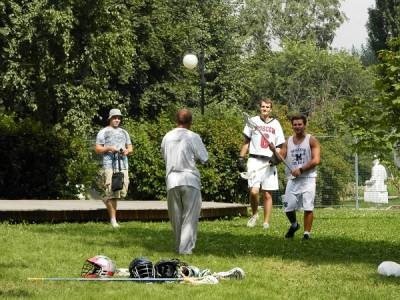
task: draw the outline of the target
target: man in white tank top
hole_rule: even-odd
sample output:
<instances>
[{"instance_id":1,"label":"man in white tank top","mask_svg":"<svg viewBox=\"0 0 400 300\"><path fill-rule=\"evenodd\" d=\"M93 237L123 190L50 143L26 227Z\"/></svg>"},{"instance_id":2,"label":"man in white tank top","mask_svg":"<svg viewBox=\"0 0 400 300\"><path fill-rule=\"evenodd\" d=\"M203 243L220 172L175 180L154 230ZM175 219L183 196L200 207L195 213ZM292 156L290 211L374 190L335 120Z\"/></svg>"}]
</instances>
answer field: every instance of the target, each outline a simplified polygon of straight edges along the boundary
<instances>
[{"instance_id":1,"label":"man in white tank top","mask_svg":"<svg viewBox=\"0 0 400 300\"><path fill-rule=\"evenodd\" d=\"M254 173L251 179L248 179L248 185L250 189L250 193L249 197L252 211L252 215L247 224L248 227L254 227L258 219L258 212L259 194L260 186L263 192L264 216L263 226L264 230L269 228L269 221L272 210L272 191L279 188L277 172L276 166L269 163L273 160L273 153L270 147L275 147L277 152L280 153L280 147L284 144L285 140L282 128L278 120L270 116L272 109L272 99L264 99L259 101L260 109L260 115L250 118L257 126L259 130L255 130L246 125L243 131L244 141L241 147L238 161L240 169L245 169L244 159L248 152L249 156L247 163L247 173Z\"/></svg>"},{"instance_id":2,"label":"man in white tank top","mask_svg":"<svg viewBox=\"0 0 400 300\"><path fill-rule=\"evenodd\" d=\"M304 209L304 229L303 240L309 240L312 227L314 204L316 185L316 178L317 176L316 167L320 162L320 146L318 140L313 136L306 133L306 126L307 120L304 115L296 115L291 117L291 122L294 133L282 147L281 154L290 168L286 167L285 171L288 179L285 192L284 201L284 209L288 219L291 224L285 236L287 238L293 238L295 233L300 227L296 218L296 211L300 209Z\"/></svg>"}]
</instances>

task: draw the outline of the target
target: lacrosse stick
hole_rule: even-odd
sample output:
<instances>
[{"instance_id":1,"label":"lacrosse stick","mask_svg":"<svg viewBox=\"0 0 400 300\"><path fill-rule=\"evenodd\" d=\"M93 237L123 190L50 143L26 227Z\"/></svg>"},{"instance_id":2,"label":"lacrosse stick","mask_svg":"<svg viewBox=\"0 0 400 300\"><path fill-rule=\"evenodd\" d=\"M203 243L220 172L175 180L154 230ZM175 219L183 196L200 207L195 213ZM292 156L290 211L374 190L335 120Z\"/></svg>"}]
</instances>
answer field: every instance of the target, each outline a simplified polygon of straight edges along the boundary
<instances>
[{"instance_id":1,"label":"lacrosse stick","mask_svg":"<svg viewBox=\"0 0 400 300\"><path fill-rule=\"evenodd\" d=\"M258 171L259 171L271 165L269 164L271 163L268 163L266 164L255 170L254 170L247 172L241 172L240 174L241 178L246 179L246 180L253 179Z\"/></svg>"},{"instance_id":2,"label":"lacrosse stick","mask_svg":"<svg viewBox=\"0 0 400 300\"><path fill-rule=\"evenodd\" d=\"M245 112L243 112L243 115L246 125L250 127L251 129L256 130L260 133L265 140L268 141L268 139L262 131L258 128L257 124L253 121L251 119L249 114ZM278 159L279 161L283 162L286 167L291 171L293 170L291 168L287 163L282 157L276 150L275 148L273 149L270 147L269 147L270 149L273 153Z\"/></svg>"},{"instance_id":3,"label":"lacrosse stick","mask_svg":"<svg viewBox=\"0 0 400 300\"><path fill-rule=\"evenodd\" d=\"M115 278L109 277L95 278L87 278L77 277L75 278L28 278L29 281L82 281L86 282L93 281L119 281L117 282L126 281L133 282L152 283L173 282L186 282L191 283L191 278Z\"/></svg>"},{"instance_id":4,"label":"lacrosse stick","mask_svg":"<svg viewBox=\"0 0 400 300\"><path fill-rule=\"evenodd\" d=\"M194 285L207 285L220 283L216 276L210 275L206 275L208 276L198 277L199 278L193 277L184 277L185 281L184 279L183 283L186 283Z\"/></svg>"}]
</instances>

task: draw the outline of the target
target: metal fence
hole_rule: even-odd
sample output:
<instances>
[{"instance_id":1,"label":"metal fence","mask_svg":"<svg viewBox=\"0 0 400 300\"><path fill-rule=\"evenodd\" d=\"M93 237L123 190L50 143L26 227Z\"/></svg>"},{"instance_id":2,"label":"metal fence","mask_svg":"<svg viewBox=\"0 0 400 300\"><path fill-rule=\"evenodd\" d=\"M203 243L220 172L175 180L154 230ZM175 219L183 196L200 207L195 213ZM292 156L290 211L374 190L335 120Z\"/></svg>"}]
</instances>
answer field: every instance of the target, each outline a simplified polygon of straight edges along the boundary
<instances>
[{"instance_id":1,"label":"metal fence","mask_svg":"<svg viewBox=\"0 0 400 300\"><path fill-rule=\"evenodd\" d=\"M321 163L317 168L318 172L317 187L315 202L315 207L351 207L358 208L364 204L364 192L367 180L371 178L371 171L373 164L374 154L365 154L361 155L353 154L346 157L335 158L340 162L340 166L334 165L335 161L332 157L332 153L327 153L321 150ZM286 181L283 175L283 166L280 166L279 174L280 176L280 189L273 194L274 205L278 206L282 205L282 197L285 191ZM397 191L393 187L393 183L395 178L388 168L386 168L388 178L385 182L388 188L389 195L389 199L396 198ZM334 136L317 136L322 149L325 143L334 142L338 138Z\"/></svg>"},{"instance_id":2,"label":"metal fence","mask_svg":"<svg viewBox=\"0 0 400 300\"><path fill-rule=\"evenodd\" d=\"M365 181L371 178L371 170L374 158L374 154L359 155L355 154L339 159L342 163L341 167L334 168L331 166L326 166L330 158L326 156L329 154L321 150L321 163L317 168L318 172L317 187L315 202L315 207L351 207L358 208L364 201L364 193ZM285 191L286 181L284 174L284 164L278 166L279 171L280 185L279 190L273 193L273 202L274 206L282 206L282 197ZM322 148L326 142L335 142L338 138L335 136L317 136ZM95 143L95 139L91 139L87 141L88 147L92 151ZM98 162L101 166L101 156L93 154L94 157ZM389 179L387 183L392 180L393 177L388 169L387 170ZM391 196L389 188L389 198L394 197L395 191L393 191Z\"/></svg>"}]
</instances>

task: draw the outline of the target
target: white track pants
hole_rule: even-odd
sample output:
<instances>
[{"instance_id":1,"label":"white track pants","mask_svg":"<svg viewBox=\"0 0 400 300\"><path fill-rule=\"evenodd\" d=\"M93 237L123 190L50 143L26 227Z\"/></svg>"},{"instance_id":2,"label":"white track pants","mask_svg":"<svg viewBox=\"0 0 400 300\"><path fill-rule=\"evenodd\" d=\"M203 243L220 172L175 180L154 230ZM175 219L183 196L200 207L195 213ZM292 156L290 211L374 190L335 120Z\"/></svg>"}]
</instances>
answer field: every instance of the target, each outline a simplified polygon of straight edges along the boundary
<instances>
[{"instance_id":1,"label":"white track pants","mask_svg":"<svg viewBox=\"0 0 400 300\"><path fill-rule=\"evenodd\" d=\"M169 217L175 237L175 250L180 254L190 254L195 247L197 236L197 228L201 210L202 199L201 196L201 191L191 186L178 186L167 191L168 209L168 213Z\"/></svg>"}]
</instances>

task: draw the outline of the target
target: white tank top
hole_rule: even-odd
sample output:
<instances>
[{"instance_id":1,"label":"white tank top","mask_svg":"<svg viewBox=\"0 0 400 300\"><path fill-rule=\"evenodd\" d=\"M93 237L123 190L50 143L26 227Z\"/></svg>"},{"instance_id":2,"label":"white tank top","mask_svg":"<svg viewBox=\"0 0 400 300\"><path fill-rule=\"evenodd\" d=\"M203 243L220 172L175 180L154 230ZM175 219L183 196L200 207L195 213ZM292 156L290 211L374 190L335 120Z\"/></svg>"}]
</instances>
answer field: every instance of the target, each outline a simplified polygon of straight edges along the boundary
<instances>
[{"instance_id":1,"label":"white tank top","mask_svg":"<svg viewBox=\"0 0 400 300\"><path fill-rule=\"evenodd\" d=\"M299 168L306 164L306 163L312 159L311 149L310 144L310 139L311 135L308 133L300 144L294 144L293 140L293 136L289 137L287 146L287 150L286 161L292 170ZM317 177L316 167L305 171L298 177ZM290 170L286 166L285 171L287 176L290 176L291 174Z\"/></svg>"}]
</instances>

